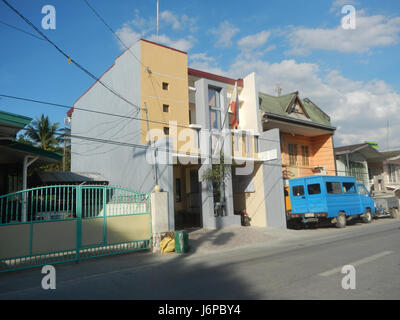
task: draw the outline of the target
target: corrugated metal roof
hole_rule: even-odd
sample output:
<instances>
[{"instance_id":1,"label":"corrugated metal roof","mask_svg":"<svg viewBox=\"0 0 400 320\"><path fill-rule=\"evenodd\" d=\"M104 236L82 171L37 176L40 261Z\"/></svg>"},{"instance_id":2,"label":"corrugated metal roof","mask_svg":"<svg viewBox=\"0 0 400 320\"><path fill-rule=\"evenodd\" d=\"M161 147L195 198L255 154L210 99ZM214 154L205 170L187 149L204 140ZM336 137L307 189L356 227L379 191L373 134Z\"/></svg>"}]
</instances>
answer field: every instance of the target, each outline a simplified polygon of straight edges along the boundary
<instances>
[{"instance_id":1,"label":"corrugated metal roof","mask_svg":"<svg viewBox=\"0 0 400 320\"><path fill-rule=\"evenodd\" d=\"M38 174L41 181L45 183L72 182L76 183L91 182L109 182L105 177L98 173L76 172L42 172Z\"/></svg>"}]
</instances>

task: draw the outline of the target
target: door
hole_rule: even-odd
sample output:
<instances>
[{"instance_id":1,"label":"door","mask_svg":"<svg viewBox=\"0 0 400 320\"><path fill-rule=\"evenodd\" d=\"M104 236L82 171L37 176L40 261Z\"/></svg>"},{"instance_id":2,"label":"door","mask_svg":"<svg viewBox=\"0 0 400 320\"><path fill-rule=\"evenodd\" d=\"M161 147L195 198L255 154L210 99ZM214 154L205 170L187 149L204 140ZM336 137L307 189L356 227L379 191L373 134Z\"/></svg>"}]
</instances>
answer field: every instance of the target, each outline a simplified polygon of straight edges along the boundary
<instances>
[{"instance_id":1,"label":"door","mask_svg":"<svg viewBox=\"0 0 400 320\"><path fill-rule=\"evenodd\" d=\"M364 212L366 207L371 207L372 210L373 208L373 206L371 206L371 199L367 190L363 184L357 184L358 192L359 193L362 210L361 214L362 213Z\"/></svg>"},{"instance_id":2,"label":"door","mask_svg":"<svg viewBox=\"0 0 400 320\"><path fill-rule=\"evenodd\" d=\"M308 212L307 197L305 191L305 179L297 179L295 180L291 180L290 183L290 193L292 212L294 214L304 213Z\"/></svg>"},{"instance_id":3,"label":"door","mask_svg":"<svg viewBox=\"0 0 400 320\"><path fill-rule=\"evenodd\" d=\"M306 188L307 204L308 212L313 213L318 213L325 212L325 206L326 200L325 202L325 197L322 193L321 179L319 178L312 178L306 180Z\"/></svg>"},{"instance_id":4,"label":"door","mask_svg":"<svg viewBox=\"0 0 400 320\"><path fill-rule=\"evenodd\" d=\"M189 204L192 217L192 227L200 227L202 226L201 215L200 186L198 174L198 170L191 170L190 173L190 195L189 193L190 202Z\"/></svg>"}]
</instances>

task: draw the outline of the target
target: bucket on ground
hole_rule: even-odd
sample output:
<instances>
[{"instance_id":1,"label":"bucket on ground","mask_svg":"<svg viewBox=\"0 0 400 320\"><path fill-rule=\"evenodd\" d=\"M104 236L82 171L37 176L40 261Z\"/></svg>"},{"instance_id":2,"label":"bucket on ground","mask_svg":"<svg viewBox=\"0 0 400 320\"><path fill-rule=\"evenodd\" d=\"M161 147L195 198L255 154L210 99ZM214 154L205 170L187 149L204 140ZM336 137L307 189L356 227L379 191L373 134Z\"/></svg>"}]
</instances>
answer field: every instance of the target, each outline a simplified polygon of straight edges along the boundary
<instances>
[{"instance_id":1,"label":"bucket on ground","mask_svg":"<svg viewBox=\"0 0 400 320\"><path fill-rule=\"evenodd\" d=\"M185 253L189 251L189 242L188 235L187 231L183 230L181 231L176 231L174 241L175 239L175 249L176 253Z\"/></svg>"}]
</instances>

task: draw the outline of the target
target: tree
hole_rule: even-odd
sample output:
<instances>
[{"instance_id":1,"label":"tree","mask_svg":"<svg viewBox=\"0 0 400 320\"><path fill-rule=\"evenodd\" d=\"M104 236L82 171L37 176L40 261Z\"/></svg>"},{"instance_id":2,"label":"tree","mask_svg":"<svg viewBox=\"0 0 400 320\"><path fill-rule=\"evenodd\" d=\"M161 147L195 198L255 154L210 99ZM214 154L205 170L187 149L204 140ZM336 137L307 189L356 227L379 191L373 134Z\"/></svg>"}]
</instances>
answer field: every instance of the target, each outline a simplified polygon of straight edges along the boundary
<instances>
[{"instance_id":1,"label":"tree","mask_svg":"<svg viewBox=\"0 0 400 320\"><path fill-rule=\"evenodd\" d=\"M217 164L213 164L211 168L206 170L202 175L202 179L212 184L214 192L214 194L218 196L213 199L220 203L220 205L225 203L224 190L225 180L231 173L231 166L225 165L224 160L224 154L221 150L220 154L219 163ZM222 216L222 208L221 206L218 208L214 208L217 210L213 213L217 216Z\"/></svg>"},{"instance_id":2,"label":"tree","mask_svg":"<svg viewBox=\"0 0 400 320\"><path fill-rule=\"evenodd\" d=\"M27 130L24 137L31 141L35 146L45 150L55 151L59 146L63 139L63 135L58 133L59 127L59 123L55 123L51 124L49 117L42 114L39 120L38 116L37 118L28 125Z\"/></svg>"},{"instance_id":3,"label":"tree","mask_svg":"<svg viewBox=\"0 0 400 320\"><path fill-rule=\"evenodd\" d=\"M67 127L63 128L59 128L59 123L51 123L48 116L42 114L40 118L36 117L36 119L29 124L24 135L18 137L18 141L38 147L45 150L57 152L64 155L63 162L42 166L37 170L44 171L59 171L63 170L68 171L70 170L70 157L71 153L70 142L70 128Z\"/></svg>"}]
</instances>

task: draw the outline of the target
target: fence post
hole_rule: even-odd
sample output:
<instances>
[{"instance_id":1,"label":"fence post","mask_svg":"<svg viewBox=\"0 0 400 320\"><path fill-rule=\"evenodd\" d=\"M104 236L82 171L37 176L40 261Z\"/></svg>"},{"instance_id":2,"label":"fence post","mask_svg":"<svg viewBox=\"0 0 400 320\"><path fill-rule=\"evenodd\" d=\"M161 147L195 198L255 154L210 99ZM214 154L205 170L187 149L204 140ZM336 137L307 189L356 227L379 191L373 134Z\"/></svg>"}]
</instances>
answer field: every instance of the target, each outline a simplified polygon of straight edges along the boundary
<instances>
[{"instance_id":1,"label":"fence post","mask_svg":"<svg viewBox=\"0 0 400 320\"><path fill-rule=\"evenodd\" d=\"M106 245L107 243L107 212L106 208L107 204L107 186L103 186L103 244Z\"/></svg>"},{"instance_id":2,"label":"fence post","mask_svg":"<svg viewBox=\"0 0 400 320\"><path fill-rule=\"evenodd\" d=\"M82 236L81 238L82 226L82 187L77 185L76 190L76 221L77 225L76 244L76 260L78 261L80 257L80 252L81 242Z\"/></svg>"}]
</instances>

